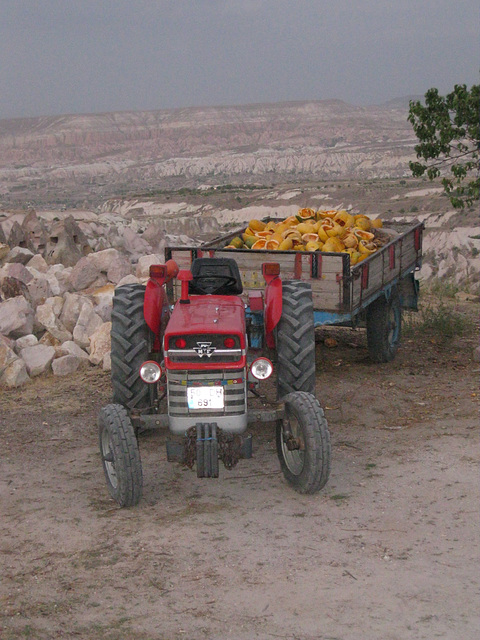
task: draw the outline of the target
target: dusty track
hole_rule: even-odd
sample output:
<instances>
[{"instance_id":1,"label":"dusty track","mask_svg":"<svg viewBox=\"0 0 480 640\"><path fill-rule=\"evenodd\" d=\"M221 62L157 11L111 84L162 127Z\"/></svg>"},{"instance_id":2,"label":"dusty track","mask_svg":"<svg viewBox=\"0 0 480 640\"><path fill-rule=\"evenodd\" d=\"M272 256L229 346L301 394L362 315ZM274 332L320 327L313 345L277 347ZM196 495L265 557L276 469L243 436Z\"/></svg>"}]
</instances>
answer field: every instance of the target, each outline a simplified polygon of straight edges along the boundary
<instances>
[{"instance_id":1,"label":"dusty track","mask_svg":"<svg viewBox=\"0 0 480 640\"><path fill-rule=\"evenodd\" d=\"M368 363L364 332L337 332L338 347L327 350L319 334L317 392L327 412L333 443L332 477L326 489L314 496L299 496L284 483L276 457L272 425L257 425L254 460L241 462L232 472L222 470L220 480L197 480L195 473L165 461L164 432L141 435L145 487L143 500L137 509L119 510L107 495L97 445L96 414L110 398L109 376L90 369L67 381L45 377L20 390L1 391L0 436L1 449L0 492L0 634L1 640L71 638L103 640L251 639L412 640L437 638L471 640L479 638L478 597L478 364L470 361L475 337L451 341L406 339L395 362L381 366Z\"/></svg>"}]
</instances>

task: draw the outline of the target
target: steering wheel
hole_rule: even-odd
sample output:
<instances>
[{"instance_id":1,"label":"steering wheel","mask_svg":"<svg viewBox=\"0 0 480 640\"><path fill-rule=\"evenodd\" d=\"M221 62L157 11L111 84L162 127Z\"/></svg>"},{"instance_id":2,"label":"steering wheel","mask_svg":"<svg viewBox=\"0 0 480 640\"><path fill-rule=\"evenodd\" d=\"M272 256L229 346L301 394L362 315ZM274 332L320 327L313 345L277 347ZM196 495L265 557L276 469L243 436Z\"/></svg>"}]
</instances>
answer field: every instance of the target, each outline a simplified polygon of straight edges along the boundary
<instances>
[{"instance_id":1,"label":"steering wheel","mask_svg":"<svg viewBox=\"0 0 480 640\"><path fill-rule=\"evenodd\" d=\"M225 287L236 284L237 281L235 277L228 275L219 274L215 275L195 276L193 283L196 288L202 290L206 294L214 295L218 291ZM217 282L221 280L220 284Z\"/></svg>"}]
</instances>

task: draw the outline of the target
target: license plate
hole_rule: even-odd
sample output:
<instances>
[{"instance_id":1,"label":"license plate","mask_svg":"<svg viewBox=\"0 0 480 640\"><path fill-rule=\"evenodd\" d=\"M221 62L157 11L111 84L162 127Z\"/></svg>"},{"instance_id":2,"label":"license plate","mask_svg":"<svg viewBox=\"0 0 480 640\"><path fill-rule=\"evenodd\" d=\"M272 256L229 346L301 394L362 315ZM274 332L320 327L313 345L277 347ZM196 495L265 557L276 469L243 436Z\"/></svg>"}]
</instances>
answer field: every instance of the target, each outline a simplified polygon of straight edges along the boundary
<instances>
[{"instance_id":1,"label":"license plate","mask_svg":"<svg viewBox=\"0 0 480 640\"><path fill-rule=\"evenodd\" d=\"M224 408L224 391L223 387L189 387L187 390L187 396L188 408L192 410L199 409L220 409Z\"/></svg>"}]
</instances>

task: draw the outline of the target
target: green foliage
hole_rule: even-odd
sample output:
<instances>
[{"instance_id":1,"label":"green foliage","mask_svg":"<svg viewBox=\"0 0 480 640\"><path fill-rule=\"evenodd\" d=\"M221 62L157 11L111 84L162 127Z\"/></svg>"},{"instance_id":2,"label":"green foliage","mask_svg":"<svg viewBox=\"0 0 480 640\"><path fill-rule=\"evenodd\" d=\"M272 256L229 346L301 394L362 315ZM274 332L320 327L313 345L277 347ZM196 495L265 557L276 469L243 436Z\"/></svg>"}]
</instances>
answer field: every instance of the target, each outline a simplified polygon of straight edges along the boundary
<instances>
[{"instance_id":1,"label":"green foliage","mask_svg":"<svg viewBox=\"0 0 480 640\"><path fill-rule=\"evenodd\" d=\"M436 88L429 89L425 95L425 105L418 101L410 101L409 120L420 143L414 147L418 158L424 161L410 162L409 166L415 178L426 174L431 181L441 176L444 189L454 207L463 208L479 199L478 162L480 138L480 85L474 85L469 89L464 85L455 85L454 90L445 96L441 96Z\"/></svg>"}]
</instances>

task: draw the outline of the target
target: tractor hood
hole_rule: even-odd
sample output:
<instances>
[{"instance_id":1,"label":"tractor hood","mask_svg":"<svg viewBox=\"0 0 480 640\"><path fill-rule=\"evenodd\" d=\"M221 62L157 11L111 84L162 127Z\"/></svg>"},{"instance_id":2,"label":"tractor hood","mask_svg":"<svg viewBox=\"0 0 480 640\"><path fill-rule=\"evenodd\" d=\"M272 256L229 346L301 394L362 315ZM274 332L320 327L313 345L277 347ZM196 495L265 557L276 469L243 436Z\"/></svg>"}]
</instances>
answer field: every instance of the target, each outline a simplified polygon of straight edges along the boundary
<instances>
[{"instance_id":1,"label":"tractor hood","mask_svg":"<svg viewBox=\"0 0 480 640\"><path fill-rule=\"evenodd\" d=\"M245 314L245 308L242 299L236 296L225 296L210 295L206 296L190 296L188 305L178 301L174 308L165 334L166 342L169 336L176 335L209 334L235 334L239 336L242 344L242 348L245 348L244 337L246 333Z\"/></svg>"}]
</instances>

